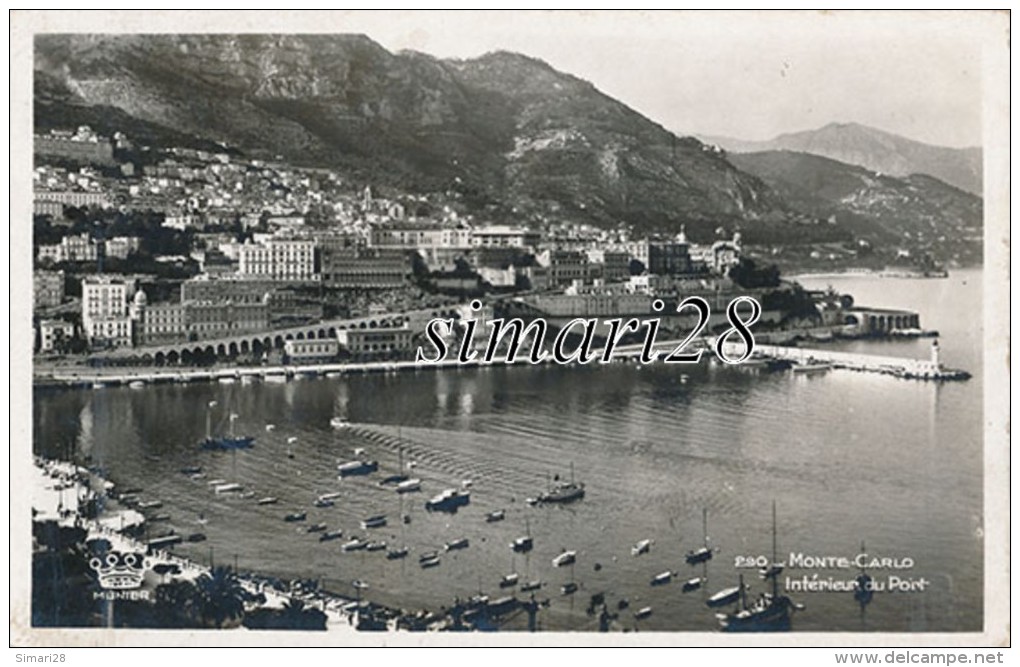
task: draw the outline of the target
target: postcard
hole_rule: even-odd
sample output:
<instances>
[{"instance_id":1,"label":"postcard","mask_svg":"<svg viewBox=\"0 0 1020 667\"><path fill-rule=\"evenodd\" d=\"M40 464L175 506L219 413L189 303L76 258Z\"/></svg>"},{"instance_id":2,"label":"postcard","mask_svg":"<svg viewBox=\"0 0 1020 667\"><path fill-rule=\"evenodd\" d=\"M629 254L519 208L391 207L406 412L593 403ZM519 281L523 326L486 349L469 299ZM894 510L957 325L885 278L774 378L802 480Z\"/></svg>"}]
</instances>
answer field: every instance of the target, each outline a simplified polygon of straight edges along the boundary
<instances>
[{"instance_id":1,"label":"postcard","mask_svg":"<svg viewBox=\"0 0 1020 667\"><path fill-rule=\"evenodd\" d=\"M535 11L157 12L24 11L12 13L12 310L11 629L14 646L695 645L704 646L1008 646L1009 13L995 12Z\"/></svg>"}]
</instances>

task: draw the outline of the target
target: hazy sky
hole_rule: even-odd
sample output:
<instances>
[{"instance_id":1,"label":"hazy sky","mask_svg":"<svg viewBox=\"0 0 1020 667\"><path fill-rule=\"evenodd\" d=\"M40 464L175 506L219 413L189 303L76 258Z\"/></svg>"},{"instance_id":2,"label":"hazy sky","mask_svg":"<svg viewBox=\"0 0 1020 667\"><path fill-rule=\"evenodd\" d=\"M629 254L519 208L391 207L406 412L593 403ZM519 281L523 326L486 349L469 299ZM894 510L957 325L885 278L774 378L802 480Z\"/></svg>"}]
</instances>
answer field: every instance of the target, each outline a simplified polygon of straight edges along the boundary
<instances>
[{"instance_id":1,"label":"hazy sky","mask_svg":"<svg viewBox=\"0 0 1020 667\"><path fill-rule=\"evenodd\" d=\"M598 88L675 131L763 140L781 133L816 128L831 122L859 122L933 144L956 146L981 144L981 46L988 37L988 15L931 13L705 12L590 12L423 13L395 12L340 13L316 24L321 31L331 24L337 32L363 32L392 51L409 48L441 57L474 57L496 49L517 51L543 59L556 68L592 81Z\"/></svg>"}]
</instances>

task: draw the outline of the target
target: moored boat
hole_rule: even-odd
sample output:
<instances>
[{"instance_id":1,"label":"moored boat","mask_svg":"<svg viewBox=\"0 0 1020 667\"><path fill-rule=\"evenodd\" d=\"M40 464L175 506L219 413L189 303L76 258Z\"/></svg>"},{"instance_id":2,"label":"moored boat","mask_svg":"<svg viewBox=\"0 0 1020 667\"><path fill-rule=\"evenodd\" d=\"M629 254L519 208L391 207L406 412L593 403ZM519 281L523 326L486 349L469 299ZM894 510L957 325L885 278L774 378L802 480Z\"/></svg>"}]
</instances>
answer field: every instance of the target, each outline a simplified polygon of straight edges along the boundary
<instances>
[{"instance_id":1,"label":"moored boat","mask_svg":"<svg viewBox=\"0 0 1020 667\"><path fill-rule=\"evenodd\" d=\"M505 510L499 510L489 512L486 516L486 522L491 523L501 521L505 519Z\"/></svg>"},{"instance_id":2,"label":"moored boat","mask_svg":"<svg viewBox=\"0 0 1020 667\"><path fill-rule=\"evenodd\" d=\"M378 461L373 461L354 460L350 462L338 465L337 469L341 478L349 476L366 475L370 474L378 470Z\"/></svg>"},{"instance_id":3,"label":"moored boat","mask_svg":"<svg viewBox=\"0 0 1020 667\"><path fill-rule=\"evenodd\" d=\"M404 558L408 555L410 550L405 546L400 548L388 551L387 555L387 559L392 560L396 560Z\"/></svg>"},{"instance_id":4,"label":"moored boat","mask_svg":"<svg viewBox=\"0 0 1020 667\"><path fill-rule=\"evenodd\" d=\"M274 497L264 497L257 500L257 505L272 505L278 503L278 498Z\"/></svg>"},{"instance_id":5,"label":"moored boat","mask_svg":"<svg viewBox=\"0 0 1020 667\"><path fill-rule=\"evenodd\" d=\"M214 486L214 492L218 494L225 493L237 492L242 490L243 486L238 483L225 483Z\"/></svg>"},{"instance_id":6,"label":"moored boat","mask_svg":"<svg viewBox=\"0 0 1020 667\"><path fill-rule=\"evenodd\" d=\"M342 545L341 549L345 552L355 551L359 550L363 550L367 547L367 543L359 538L355 537L350 540Z\"/></svg>"},{"instance_id":7,"label":"moored boat","mask_svg":"<svg viewBox=\"0 0 1020 667\"><path fill-rule=\"evenodd\" d=\"M306 528L306 532L308 533L323 532L327 530L327 525L323 523L317 523L310 525Z\"/></svg>"},{"instance_id":8,"label":"moored boat","mask_svg":"<svg viewBox=\"0 0 1020 667\"><path fill-rule=\"evenodd\" d=\"M636 620L641 620L647 618L651 616L653 611L651 606L646 606L633 613Z\"/></svg>"},{"instance_id":9,"label":"moored boat","mask_svg":"<svg viewBox=\"0 0 1020 667\"><path fill-rule=\"evenodd\" d=\"M416 492L421 490L421 479L417 478L412 478L399 482L396 487L397 493L407 493Z\"/></svg>"},{"instance_id":10,"label":"moored boat","mask_svg":"<svg viewBox=\"0 0 1020 667\"><path fill-rule=\"evenodd\" d=\"M366 544L365 550L369 552L375 552L385 550L387 547L387 542L383 540L378 541L371 541Z\"/></svg>"},{"instance_id":11,"label":"moored boat","mask_svg":"<svg viewBox=\"0 0 1020 667\"><path fill-rule=\"evenodd\" d=\"M305 521L307 516L306 512L294 512L284 516L284 521L289 522L298 522Z\"/></svg>"},{"instance_id":12,"label":"moored boat","mask_svg":"<svg viewBox=\"0 0 1020 667\"><path fill-rule=\"evenodd\" d=\"M652 539L644 539L635 544L631 549L631 553L633 556L637 556L648 553L650 549L652 543Z\"/></svg>"},{"instance_id":13,"label":"moored boat","mask_svg":"<svg viewBox=\"0 0 1020 667\"><path fill-rule=\"evenodd\" d=\"M722 589L711 596L706 601L706 605L711 608L725 606L732 604L738 601L743 590L742 577L741 584L736 586L729 587Z\"/></svg>"},{"instance_id":14,"label":"moored boat","mask_svg":"<svg viewBox=\"0 0 1020 667\"><path fill-rule=\"evenodd\" d=\"M367 529L383 527L387 524L387 519L386 515L376 515L362 520L361 525L363 529Z\"/></svg>"},{"instance_id":15,"label":"moored boat","mask_svg":"<svg viewBox=\"0 0 1020 667\"><path fill-rule=\"evenodd\" d=\"M465 549L469 546L469 541L467 537L462 537L446 543L444 547L446 551L449 551Z\"/></svg>"},{"instance_id":16,"label":"moored boat","mask_svg":"<svg viewBox=\"0 0 1020 667\"><path fill-rule=\"evenodd\" d=\"M335 429L342 429L346 428L350 426L350 422L349 422L341 417L333 417L330 421L330 426Z\"/></svg>"},{"instance_id":17,"label":"moored boat","mask_svg":"<svg viewBox=\"0 0 1020 667\"><path fill-rule=\"evenodd\" d=\"M555 567L560 567L573 564L576 562L577 551L565 551L552 559L552 565Z\"/></svg>"},{"instance_id":18,"label":"moored boat","mask_svg":"<svg viewBox=\"0 0 1020 667\"><path fill-rule=\"evenodd\" d=\"M330 541L338 539L343 536L343 531L338 529L339 530L325 532L319 536L319 541L322 542Z\"/></svg>"},{"instance_id":19,"label":"moored boat","mask_svg":"<svg viewBox=\"0 0 1020 667\"><path fill-rule=\"evenodd\" d=\"M559 481L547 492L540 495L536 499L538 503L567 503L582 499L585 494L585 485L579 482L575 482L573 478L574 474L573 465L571 462L571 478L569 482Z\"/></svg>"},{"instance_id":20,"label":"moored boat","mask_svg":"<svg viewBox=\"0 0 1020 667\"><path fill-rule=\"evenodd\" d=\"M669 571L666 571L659 574L652 578L650 585L655 586L659 586L669 584L672 580L673 572Z\"/></svg>"},{"instance_id":21,"label":"moored boat","mask_svg":"<svg viewBox=\"0 0 1020 667\"><path fill-rule=\"evenodd\" d=\"M514 586L518 584L519 579L519 575L515 572L503 576L500 581L499 586L501 588L509 588Z\"/></svg>"},{"instance_id":22,"label":"moored boat","mask_svg":"<svg viewBox=\"0 0 1020 667\"><path fill-rule=\"evenodd\" d=\"M712 559L714 551L709 545L709 538L707 532L707 508L703 510L703 536L704 542L701 547L688 551L685 557L687 563L693 565L706 562Z\"/></svg>"},{"instance_id":23,"label":"moored boat","mask_svg":"<svg viewBox=\"0 0 1020 667\"><path fill-rule=\"evenodd\" d=\"M428 511L456 512L458 508L470 504L470 491L465 491L454 489L447 489L426 502L425 506Z\"/></svg>"}]
</instances>

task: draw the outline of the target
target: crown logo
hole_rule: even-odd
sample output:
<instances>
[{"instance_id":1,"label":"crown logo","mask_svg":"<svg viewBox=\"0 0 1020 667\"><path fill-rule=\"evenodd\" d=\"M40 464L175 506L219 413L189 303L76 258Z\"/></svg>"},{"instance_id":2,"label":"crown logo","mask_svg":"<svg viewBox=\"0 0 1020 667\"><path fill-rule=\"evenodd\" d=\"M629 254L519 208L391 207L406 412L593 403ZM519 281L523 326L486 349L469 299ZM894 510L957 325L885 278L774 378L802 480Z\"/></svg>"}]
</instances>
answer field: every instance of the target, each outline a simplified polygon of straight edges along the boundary
<instances>
[{"instance_id":1,"label":"crown logo","mask_svg":"<svg viewBox=\"0 0 1020 667\"><path fill-rule=\"evenodd\" d=\"M89 560L89 565L97 574L100 587L106 590L123 590L136 589L141 587L145 571L151 566L150 560L140 553L110 551L102 556L95 556Z\"/></svg>"}]
</instances>

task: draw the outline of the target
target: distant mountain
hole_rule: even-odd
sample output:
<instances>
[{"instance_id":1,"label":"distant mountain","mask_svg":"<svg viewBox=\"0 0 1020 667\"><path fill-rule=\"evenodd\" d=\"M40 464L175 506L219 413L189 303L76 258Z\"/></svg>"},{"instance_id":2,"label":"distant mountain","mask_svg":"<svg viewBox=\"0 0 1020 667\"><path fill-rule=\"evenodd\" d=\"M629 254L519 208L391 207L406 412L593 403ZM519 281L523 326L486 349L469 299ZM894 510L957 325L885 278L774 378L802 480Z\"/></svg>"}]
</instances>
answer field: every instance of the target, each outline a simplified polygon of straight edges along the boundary
<instances>
[{"instance_id":1,"label":"distant mountain","mask_svg":"<svg viewBox=\"0 0 1020 667\"><path fill-rule=\"evenodd\" d=\"M969 263L980 262L983 209L981 198L926 175L919 174L897 178L815 155L786 151L768 151L755 153L732 153L729 158L737 167L760 178L793 208L813 216L834 220L841 227L852 231L855 236L871 240L874 244L891 245L930 251L935 257Z\"/></svg>"},{"instance_id":2,"label":"distant mountain","mask_svg":"<svg viewBox=\"0 0 1020 667\"><path fill-rule=\"evenodd\" d=\"M501 52L470 60L441 60L416 52L391 53L363 35L41 35L36 37L36 126L41 128L84 118L103 132L123 128L128 119L149 136L167 136L228 145L252 156L284 159L295 164L347 169L376 183L414 190L454 190L483 210L520 219L549 215L610 226L626 220L641 229L671 231L686 223L694 238L710 236L720 224L784 225L790 211L761 181L736 169L724 156L693 138L680 138L583 81L530 57Z\"/></svg>"},{"instance_id":3,"label":"distant mountain","mask_svg":"<svg viewBox=\"0 0 1020 667\"><path fill-rule=\"evenodd\" d=\"M748 141L723 137L701 137L708 143L717 145L732 153L741 153L783 150L814 154L897 177L903 177L915 174L927 174L973 194L982 195L982 150L978 148L952 148L929 145L856 123L832 123L816 130L785 134L766 141Z\"/></svg>"}]
</instances>

